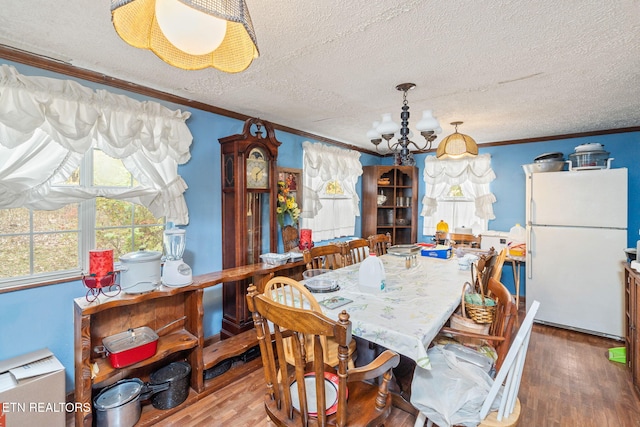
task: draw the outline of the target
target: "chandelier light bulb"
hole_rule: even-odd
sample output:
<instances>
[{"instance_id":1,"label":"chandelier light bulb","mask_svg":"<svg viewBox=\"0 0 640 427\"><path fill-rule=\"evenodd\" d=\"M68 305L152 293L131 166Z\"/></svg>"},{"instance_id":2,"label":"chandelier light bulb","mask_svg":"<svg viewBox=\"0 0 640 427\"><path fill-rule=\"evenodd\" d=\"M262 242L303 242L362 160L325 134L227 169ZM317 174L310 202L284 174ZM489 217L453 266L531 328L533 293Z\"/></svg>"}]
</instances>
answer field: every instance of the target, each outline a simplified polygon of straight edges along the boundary
<instances>
[{"instance_id":1,"label":"chandelier light bulb","mask_svg":"<svg viewBox=\"0 0 640 427\"><path fill-rule=\"evenodd\" d=\"M380 124L380 122L376 121L374 122L373 123L372 127L367 133L367 137L371 140L378 139L381 137L377 130L377 128Z\"/></svg>"},{"instance_id":2,"label":"chandelier light bulb","mask_svg":"<svg viewBox=\"0 0 640 427\"><path fill-rule=\"evenodd\" d=\"M416 129L421 132L424 131L429 131L437 129L439 126L437 119L433 115L433 110L425 110L420 121L416 125Z\"/></svg>"},{"instance_id":3,"label":"chandelier light bulb","mask_svg":"<svg viewBox=\"0 0 640 427\"><path fill-rule=\"evenodd\" d=\"M225 37L227 29L227 21L195 9L177 0L156 0L155 8L158 25L167 39L178 49L192 55L203 55L211 53L219 47Z\"/></svg>"},{"instance_id":4,"label":"chandelier light bulb","mask_svg":"<svg viewBox=\"0 0 640 427\"><path fill-rule=\"evenodd\" d=\"M400 126L394 122L391 118L391 113L382 114L382 120L376 130L380 135L393 135L400 130Z\"/></svg>"}]
</instances>

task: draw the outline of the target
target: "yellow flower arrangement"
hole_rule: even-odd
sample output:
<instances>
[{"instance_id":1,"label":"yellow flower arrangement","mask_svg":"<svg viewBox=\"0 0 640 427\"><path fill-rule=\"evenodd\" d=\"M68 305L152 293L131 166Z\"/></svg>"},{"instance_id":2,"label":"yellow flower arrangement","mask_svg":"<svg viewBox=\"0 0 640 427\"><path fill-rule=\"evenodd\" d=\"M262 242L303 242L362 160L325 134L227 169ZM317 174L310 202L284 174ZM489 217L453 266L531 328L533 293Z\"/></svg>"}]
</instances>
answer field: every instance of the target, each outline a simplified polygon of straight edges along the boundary
<instances>
[{"instance_id":1,"label":"yellow flower arrangement","mask_svg":"<svg viewBox=\"0 0 640 427\"><path fill-rule=\"evenodd\" d=\"M293 225L297 226L300 214L300 210L294 196L289 194L289 188L285 181L278 181L278 197L276 210L278 223L283 227L285 215L289 215Z\"/></svg>"}]
</instances>

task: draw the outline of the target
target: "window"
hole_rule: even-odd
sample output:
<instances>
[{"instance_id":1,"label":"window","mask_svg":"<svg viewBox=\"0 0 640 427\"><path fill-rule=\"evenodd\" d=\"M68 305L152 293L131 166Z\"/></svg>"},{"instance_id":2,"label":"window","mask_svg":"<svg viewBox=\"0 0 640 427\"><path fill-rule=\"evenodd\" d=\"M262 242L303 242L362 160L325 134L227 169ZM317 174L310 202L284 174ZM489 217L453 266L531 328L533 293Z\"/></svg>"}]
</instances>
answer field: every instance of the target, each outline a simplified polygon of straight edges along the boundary
<instances>
[{"instance_id":1,"label":"window","mask_svg":"<svg viewBox=\"0 0 640 427\"><path fill-rule=\"evenodd\" d=\"M78 203L73 203L56 210L48 211L25 208L0 209L0 246L6 249L0 252L0 285L14 285L74 277L87 270L88 250L95 248L114 249L114 259L118 259L120 255L139 249L162 251L163 219L155 218L146 207L126 201L99 197ZM95 189L122 188L131 188L138 185L119 159L109 157L99 149L90 150L91 155L84 158L80 167L64 182L58 183L53 186L79 189L90 186Z\"/></svg>"},{"instance_id":2,"label":"window","mask_svg":"<svg viewBox=\"0 0 640 427\"><path fill-rule=\"evenodd\" d=\"M491 155L485 154L470 159L448 160L438 160L433 156L429 156L425 159L424 178L426 190L421 214L424 218L423 235L434 235L437 223L442 220L448 223L451 232L460 227L473 228L474 235L487 229L489 220L495 218L492 206L496 199L490 191L489 184L496 178L491 166Z\"/></svg>"},{"instance_id":3,"label":"window","mask_svg":"<svg viewBox=\"0 0 640 427\"><path fill-rule=\"evenodd\" d=\"M462 185L458 184L453 185L446 191L442 195L437 198L437 209L432 218L436 219L436 224L441 220L445 221L449 226L450 232L454 232L456 228L464 227L476 230L486 230L487 225L487 221L475 215L475 207L474 198L469 196L469 192L462 190L466 183Z\"/></svg>"},{"instance_id":4,"label":"window","mask_svg":"<svg viewBox=\"0 0 640 427\"><path fill-rule=\"evenodd\" d=\"M117 250L115 256L138 248L159 249L163 217L176 224L188 224L188 211L183 194L188 186L178 174L178 165L189 161L192 135L185 123L191 113L171 110L155 102L139 101L103 90L94 91L74 81L20 75L12 66L0 65L0 94L3 104L0 113L0 214L7 223L0 226L0 239L9 244L0 249L0 260L19 261L15 267L0 266L0 286L28 283L50 279L45 272L54 269L53 278L76 276L85 265L84 255L90 249L107 242ZM2 278L21 276L10 282Z\"/></svg>"},{"instance_id":5,"label":"window","mask_svg":"<svg viewBox=\"0 0 640 427\"><path fill-rule=\"evenodd\" d=\"M302 214L302 227L311 229L314 241L330 239L343 236L352 236L355 232L355 218L360 215L359 204L360 200L355 187L359 176L362 175L362 166L359 159L360 153L316 143L303 142L303 181L305 200L305 205Z\"/></svg>"}]
</instances>

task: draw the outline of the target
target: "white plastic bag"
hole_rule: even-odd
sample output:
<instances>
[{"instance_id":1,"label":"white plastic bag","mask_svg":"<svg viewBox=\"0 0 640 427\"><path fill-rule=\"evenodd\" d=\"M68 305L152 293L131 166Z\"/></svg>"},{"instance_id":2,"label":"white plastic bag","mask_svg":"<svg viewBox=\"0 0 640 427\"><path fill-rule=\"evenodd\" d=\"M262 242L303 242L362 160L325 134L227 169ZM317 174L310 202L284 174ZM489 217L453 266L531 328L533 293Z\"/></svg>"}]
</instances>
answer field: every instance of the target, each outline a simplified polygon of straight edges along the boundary
<instances>
[{"instance_id":1,"label":"white plastic bag","mask_svg":"<svg viewBox=\"0 0 640 427\"><path fill-rule=\"evenodd\" d=\"M411 403L429 419L439 426L444 427L455 425L476 426L480 423L479 412L494 381L485 370L476 364L467 362L458 358L454 352L447 350L442 346L436 346L429 349L428 353L432 369L428 370L417 367L414 373L412 388ZM500 394L494 402L499 402Z\"/></svg>"}]
</instances>

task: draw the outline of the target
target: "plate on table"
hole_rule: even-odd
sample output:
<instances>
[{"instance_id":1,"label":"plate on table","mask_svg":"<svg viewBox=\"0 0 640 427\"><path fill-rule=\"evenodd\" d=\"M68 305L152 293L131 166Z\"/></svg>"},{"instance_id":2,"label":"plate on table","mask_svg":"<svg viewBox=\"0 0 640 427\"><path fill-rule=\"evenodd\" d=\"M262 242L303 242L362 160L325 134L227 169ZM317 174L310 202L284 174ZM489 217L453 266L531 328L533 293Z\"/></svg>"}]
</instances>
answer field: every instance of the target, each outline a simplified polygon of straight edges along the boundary
<instances>
[{"instance_id":1,"label":"plate on table","mask_svg":"<svg viewBox=\"0 0 640 427\"><path fill-rule=\"evenodd\" d=\"M325 293L334 292L340 290L339 284L335 281L331 280L332 281L326 280L312 280L305 283L304 285L310 292L315 293Z\"/></svg>"},{"instance_id":2,"label":"plate on table","mask_svg":"<svg viewBox=\"0 0 640 427\"><path fill-rule=\"evenodd\" d=\"M325 388L326 415L332 415L337 412L338 400L338 376L332 373L324 372ZM307 396L308 411L310 416L317 416L315 373L312 372L305 375L305 384ZM297 381L294 381L290 386L293 407L300 412L300 405L298 392Z\"/></svg>"},{"instance_id":3,"label":"plate on table","mask_svg":"<svg viewBox=\"0 0 640 427\"><path fill-rule=\"evenodd\" d=\"M303 272L304 286L311 292L317 293L334 292L340 289L340 287L337 280L331 278L330 274L328 278L326 274L332 270L324 269L311 269Z\"/></svg>"},{"instance_id":4,"label":"plate on table","mask_svg":"<svg viewBox=\"0 0 640 427\"><path fill-rule=\"evenodd\" d=\"M413 244L407 244L405 245L395 245L390 247L387 252L390 254L398 256L406 256L415 254L421 250L420 246Z\"/></svg>"}]
</instances>

